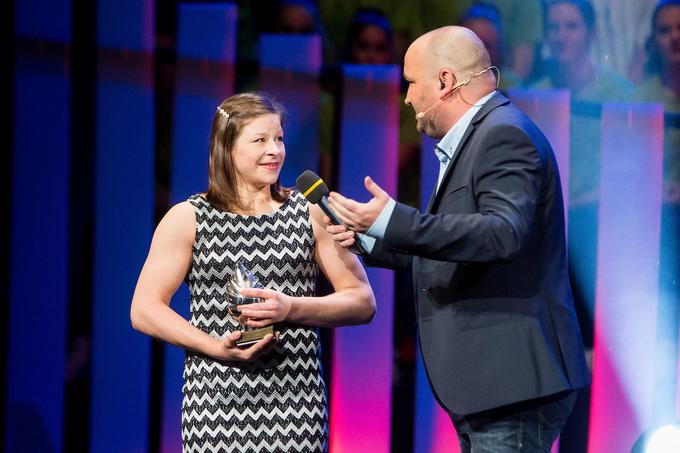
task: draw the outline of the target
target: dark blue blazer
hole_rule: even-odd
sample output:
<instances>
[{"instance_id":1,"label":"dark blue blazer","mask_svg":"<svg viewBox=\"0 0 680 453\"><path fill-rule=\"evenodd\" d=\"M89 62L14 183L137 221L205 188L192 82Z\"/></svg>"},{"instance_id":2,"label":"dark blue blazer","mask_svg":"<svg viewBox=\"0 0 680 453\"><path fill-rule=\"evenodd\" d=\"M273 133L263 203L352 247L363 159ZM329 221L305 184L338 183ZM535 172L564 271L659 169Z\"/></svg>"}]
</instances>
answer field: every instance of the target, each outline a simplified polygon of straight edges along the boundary
<instances>
[{"instance_id":1,"label":"dark blue blazer","mask_svg":"<svg viewBox=\"0 0 680 453\"><path fill-rule=\"evenodd\" d=\"M553 152L547 140L535 125L503 96L496 92L474 117L425 213L397 202L383 238L366 259L367 264L393 268L411 266L413 273L417 317L422 355L434 394L445 410L464 415L583 387L589 380L580 332L574 309L567 268L564 213L559 174Z\"/></svg>"}]
</instances>

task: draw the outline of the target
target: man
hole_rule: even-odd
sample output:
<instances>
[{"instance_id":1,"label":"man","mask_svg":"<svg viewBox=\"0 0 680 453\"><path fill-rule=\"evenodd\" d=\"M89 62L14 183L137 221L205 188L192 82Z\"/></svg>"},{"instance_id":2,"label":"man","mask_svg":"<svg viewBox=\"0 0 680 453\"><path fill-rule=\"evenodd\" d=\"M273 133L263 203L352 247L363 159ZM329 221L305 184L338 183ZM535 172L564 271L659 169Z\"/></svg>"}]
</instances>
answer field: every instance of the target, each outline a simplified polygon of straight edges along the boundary
<instances>
[{"instance_id":1,"label":"man","mask_svg":"<svg viewBox=\"0 0 680 453\"><path fill-rule=\"evenodd\" d=\"M533 123L496 90L488 53L477 36L467 28L451 26L437 29L418 38L405 54L404 75L409 85L405 102L415 108L418 131L440 140L435 151L442 162L438 182L425 214L393 200L367 176L364 184L374 198L362 204L332 192L330 205L351 231L340 225L326 228L343 247L353 245L355 231L377 239L365 261L371 266L412 267L421 351L434 394L452 418L463 452L548 451L573 407L577 389L587 384L588 374L568 280L562 198L557 164L549 143Z\"/></svg>"}]
</instances>

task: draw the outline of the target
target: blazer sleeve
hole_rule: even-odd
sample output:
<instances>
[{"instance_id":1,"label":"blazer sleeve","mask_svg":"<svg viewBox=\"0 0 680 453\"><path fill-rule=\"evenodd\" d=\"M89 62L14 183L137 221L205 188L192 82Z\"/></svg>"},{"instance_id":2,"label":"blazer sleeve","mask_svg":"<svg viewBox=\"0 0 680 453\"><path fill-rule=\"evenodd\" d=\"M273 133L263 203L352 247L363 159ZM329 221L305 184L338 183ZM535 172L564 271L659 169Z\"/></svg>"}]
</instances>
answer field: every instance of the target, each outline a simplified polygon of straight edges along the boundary
<instances>
[{"instance_id":1,"label":"blazer sleeve","mask_svg":"<svg viewBox=\"0 0 680 453\"><path fill-rule=\"evenodd\" d=\"M543 166L541 155L525 130L513 124L499 124L479 131L483 134L475 149L468 150L474 153L471 180L471 189L478 209L476 213L455 213L455 208L446 205L446 199L441 199L442 213L424 214L415 209L400 203L396 205L387 227L382 245L386 250L401 251L409 254L437 260L459 262L488 262L512 260L520 251L530 236L536 208L541 193Z\"/></svg>"},{"instance_id":2,"label":"blazer sleeve","mask_svg":"<svg viewBox=\"0 0 680 453\"><path fill-rule=\"evenodd\" d=\"M370 267L381 267L396 270L410 270L412 262L412 256L407 254L388 251L383 250L385 244L379 238L375 244L373 249L370 254L363 256L363 260L366 265Z\"/></svg>"}]
</instances>

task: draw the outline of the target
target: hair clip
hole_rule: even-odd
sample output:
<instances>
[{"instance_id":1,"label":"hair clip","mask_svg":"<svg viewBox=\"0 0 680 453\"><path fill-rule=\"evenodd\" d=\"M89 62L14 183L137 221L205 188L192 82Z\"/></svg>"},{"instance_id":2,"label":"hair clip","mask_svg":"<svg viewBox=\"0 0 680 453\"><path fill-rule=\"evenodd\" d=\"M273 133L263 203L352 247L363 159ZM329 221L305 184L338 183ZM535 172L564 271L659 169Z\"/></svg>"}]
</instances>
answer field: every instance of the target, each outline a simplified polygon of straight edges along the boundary
<instances>
[{"instance_id":1,"label":"hair clip","mask_svg":"<svg viewBox=\"0 0 680 453\"><path fill-rule=\"evenodd\" d=\"M230 113L226 112L225 110L218 106L217 109L217 110L220 114L223 117L228 121L230 117Z\"/></svg>"}]
</instances>

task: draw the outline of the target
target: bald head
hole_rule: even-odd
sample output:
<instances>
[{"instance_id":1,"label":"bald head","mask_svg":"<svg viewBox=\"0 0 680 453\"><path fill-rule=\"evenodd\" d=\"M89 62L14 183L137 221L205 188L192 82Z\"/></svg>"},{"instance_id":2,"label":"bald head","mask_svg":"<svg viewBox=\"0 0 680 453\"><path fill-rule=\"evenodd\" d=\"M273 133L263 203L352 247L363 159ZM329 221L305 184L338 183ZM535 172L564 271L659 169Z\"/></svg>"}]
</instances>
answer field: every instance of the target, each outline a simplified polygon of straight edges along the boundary
<instances>
[{"instance_id":1,"label":"bald head","mask_svg":"<svg viewBox=\"0 0 680 453\"><path fill-rule=\"evenodd\" d=\"M435 138L441 138L476 102L496 89L496 81L493 72L489 70L491 65L489 55L481 40L469 29L457 26L448 26L431 31L418 38L408 49L404 58L404 79L409 83L405 103L412 106L416 114L416 124L417 130Z\"/></svg>"},{"instance_id":2,"label":"bald head","mask_svg":"<svg viewBox=\"0 0 680 453\"><path fill-rule=\"evenodd\" d=\"M491 65L489 54L484 45L477 35L469 29L458 26L446 26L429 32L416 39L409 48L408 52L415 52L428 56L422 60L427 67L428 71L438 72L441 68L450 68L460 78L466 79L470 75L477 74Z\"/></svg>"}]
</instances>

